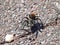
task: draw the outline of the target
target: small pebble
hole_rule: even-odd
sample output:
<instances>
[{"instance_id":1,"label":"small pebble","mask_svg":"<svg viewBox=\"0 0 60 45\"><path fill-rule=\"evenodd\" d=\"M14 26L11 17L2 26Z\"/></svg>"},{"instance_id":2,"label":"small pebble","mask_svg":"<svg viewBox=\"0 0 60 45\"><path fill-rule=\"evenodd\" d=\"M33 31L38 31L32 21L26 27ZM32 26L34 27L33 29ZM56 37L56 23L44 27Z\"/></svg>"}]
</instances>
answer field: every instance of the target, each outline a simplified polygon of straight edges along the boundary
<instances>
[{"instance_id":1,"label":"small pebble","mask_svg":"<svg viewBox=\"0 0 60 45\"><path fill-rule=\"evenodd\" d=\"M59 9L60 9L60 4L58 2L54 2L55 6Z\"/></svg>"},{"instance_id":2,"label":"small pebble","mask_svg":"<svg viewBox=\"0 0 60 45\"><path fill-rule=\"evenodd\" d=\"M5 42L8 42L9 43L13 41L14 39L14 34L7 34L5 37Z\"/></svg>"},{"instance_id":3,"label":"small pebble","mask_svg":"<svg viewBox=\"0 0 60 45\"><path fill-rule=\"evenodd\" d=\"M42 41L41 44L44 44L45 42L46 41Z\"/></svg>"},{"instance_id":4,"label":"small pebble","mask_svg":"<svg viewBox=\"0 0 60 45\"><path fill-rule=\"evenodd\" d=\"M52 34L50 33L48 34L46 35L49 36Z\"/></svg>"}]
</instances>

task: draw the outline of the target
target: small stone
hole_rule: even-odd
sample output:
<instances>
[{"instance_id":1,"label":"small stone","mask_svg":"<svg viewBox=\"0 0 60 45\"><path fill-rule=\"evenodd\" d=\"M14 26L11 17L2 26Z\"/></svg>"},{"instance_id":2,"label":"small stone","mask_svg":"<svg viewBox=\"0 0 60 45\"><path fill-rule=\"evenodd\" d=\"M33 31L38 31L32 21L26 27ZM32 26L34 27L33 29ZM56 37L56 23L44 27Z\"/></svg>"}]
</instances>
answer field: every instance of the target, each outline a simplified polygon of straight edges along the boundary
<instances>
[{"instance_id":1,"label":"small stone","mask_svg":"<svg viewBox=\"0 0 60 45\"><path fill-rule=\"evenodd\" d=\"M59 20L60 18L60 13L58 16Z\"/></svg>"},{"instance_id":2,"label":"small stone","mask_svg":"<svg viewBox=\"0 0 60 45\"><path fill-rule=\"evenodd\" d=\"M49 36L52 34L50 33L48 34L46 35Z\"/></svg>"},{"instance_id":3,"label":"small stone","mask_svg":"<svg viewBox=\"0 0 60 45\"><path fill-rule=\"evenodd\" d=\"M56 7L59 9L60 9L60 4L57 2L55 2Z\"/></svg>"},{"instance_id":4,"label":"small stone","mask_svg":"<svg viewBox=\"0 0 60 45\"><path fill-rule=\"evenodd\" d=\"M42 41L41 44L44 44L45 42L46 41Z\"/></svg>"},{"instance_id":5,"label":"small stone","mask_svg":"<svg viewBox=\"0 0 60 45\"><path fill-rule=\"evenodd\" d=\"M8 42L9 43L13 41L14 39L14 34L7 34L5 37L5 42Z\"/></svg>"},{"instance_id":6,"label":"small stone","mask_svg":"<svg viewBox=\"0 0 60 45\"><path fill-rule=\"evenodd\" d=\"M24 0L21 0L21 3L24 3Z\"/></svg>"}]
</instances>

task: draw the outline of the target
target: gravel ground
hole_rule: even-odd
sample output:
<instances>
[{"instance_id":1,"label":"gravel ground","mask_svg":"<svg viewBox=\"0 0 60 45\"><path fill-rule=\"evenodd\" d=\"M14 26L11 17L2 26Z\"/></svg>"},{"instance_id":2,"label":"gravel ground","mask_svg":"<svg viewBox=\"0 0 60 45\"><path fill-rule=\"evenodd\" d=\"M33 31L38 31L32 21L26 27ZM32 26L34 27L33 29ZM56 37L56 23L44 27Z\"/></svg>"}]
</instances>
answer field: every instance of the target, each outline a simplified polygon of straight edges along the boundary
<instances>
[{"instance_id":1,"label":"gravel ground","mask_svg":"<svg viewBox=\"0 0 60 45\"><path fill-rule=\"evenodd\" d=\"M14 38L14 41L10 43L8 43L0 44L1 45L59 45L60 43L60 0L0 0L0 43L3 42L4 39L6 34L16 34ZM42 28L42 33L40 32L38 32L38 35L36 39L35 37L35 33L33 34L27 34L29 33L25 31L20 29L21 27L21 23L19 22L21 22L23 17L25 17L33 11L35 11L39 17L42 21L43 25L44 23L45 28L43 30Z\"/></svg>"}]
</instances>

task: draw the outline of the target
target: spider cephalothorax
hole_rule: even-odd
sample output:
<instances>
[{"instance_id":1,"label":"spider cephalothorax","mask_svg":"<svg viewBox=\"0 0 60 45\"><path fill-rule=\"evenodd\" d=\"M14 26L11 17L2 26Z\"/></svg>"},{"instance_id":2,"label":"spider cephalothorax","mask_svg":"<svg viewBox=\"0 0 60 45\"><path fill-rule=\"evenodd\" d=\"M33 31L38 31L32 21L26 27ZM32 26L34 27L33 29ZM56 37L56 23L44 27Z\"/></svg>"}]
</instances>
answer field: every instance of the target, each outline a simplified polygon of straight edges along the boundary
<instances>
[{"instance_id":1,"label":"spider cephalothorax","mask_svg":"<svg viewBox=\"0 0 60 45\"><path fill-rule=\"evenodd\" d=\"M29 18L34 19L32 20L36 20L36 14L35 13L31 13L29 16Z\"/></svg>"},{"instance_id":2,"label":"spider cephalothorax","mask_svg":"<svg viewBox=\"0 0 60 45\"><path fill-rule=\"evenodd\" d=\"M32 32L33 33L38 31L38 29L41 33L41 30L39 29L43 29L43 24L41 20L41 18L40 20L38 15L37 17L35 13L31 13L30 15L29 13L29 16L23 18L21 22L22 24L21 28L24 29L27 27L30 27L30 29ZM28 29L27 28L27 30L28 30Z\"/></svg>"}]
</instances>

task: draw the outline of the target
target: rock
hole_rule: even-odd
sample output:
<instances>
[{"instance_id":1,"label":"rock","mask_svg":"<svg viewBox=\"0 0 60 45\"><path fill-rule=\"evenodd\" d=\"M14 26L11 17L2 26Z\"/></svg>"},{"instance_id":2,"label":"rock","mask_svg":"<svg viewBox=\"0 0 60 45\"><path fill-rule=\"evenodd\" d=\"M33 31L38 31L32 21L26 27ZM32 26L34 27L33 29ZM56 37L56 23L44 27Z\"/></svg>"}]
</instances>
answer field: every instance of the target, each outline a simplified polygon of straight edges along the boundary
<instances>
[{"instance_id":1,"label":"rock","mask_svg":"<svg viewBox=\"0 0 60 45\"><path fill-rule=\"evenodd\" d=\"M60 9L60 4L58 2L54 2L55 6L59 9Z\"/></svg>"},{"instance_id":2,"label":"rock","mask_svg":"<svg viewBox=\"0 0 60 45\"><path fill-rule=\"evenodd\" d=\"M44 44L45 42L46 41L42 41L41 44Z\"/></svg>"},{"instance_id":3,"label":"rock","mask_svg":"<svg viewBox=\"0 0 60 45\"><path fill-rule=\"evenodd\" d=\"M9 43L13 41L14 39L14 34L7 34L5 37L5 42L8 42Z\"/></svg>"},{"instance_id":4,"label":"rock","mask_svg":"<svg viewBox=\"0 0 60 45\"><path fill-rule=\"evenodd\" d=\"M60 13L58 16L59 20L60 18Z\"/></svg>"}]
</instances>

